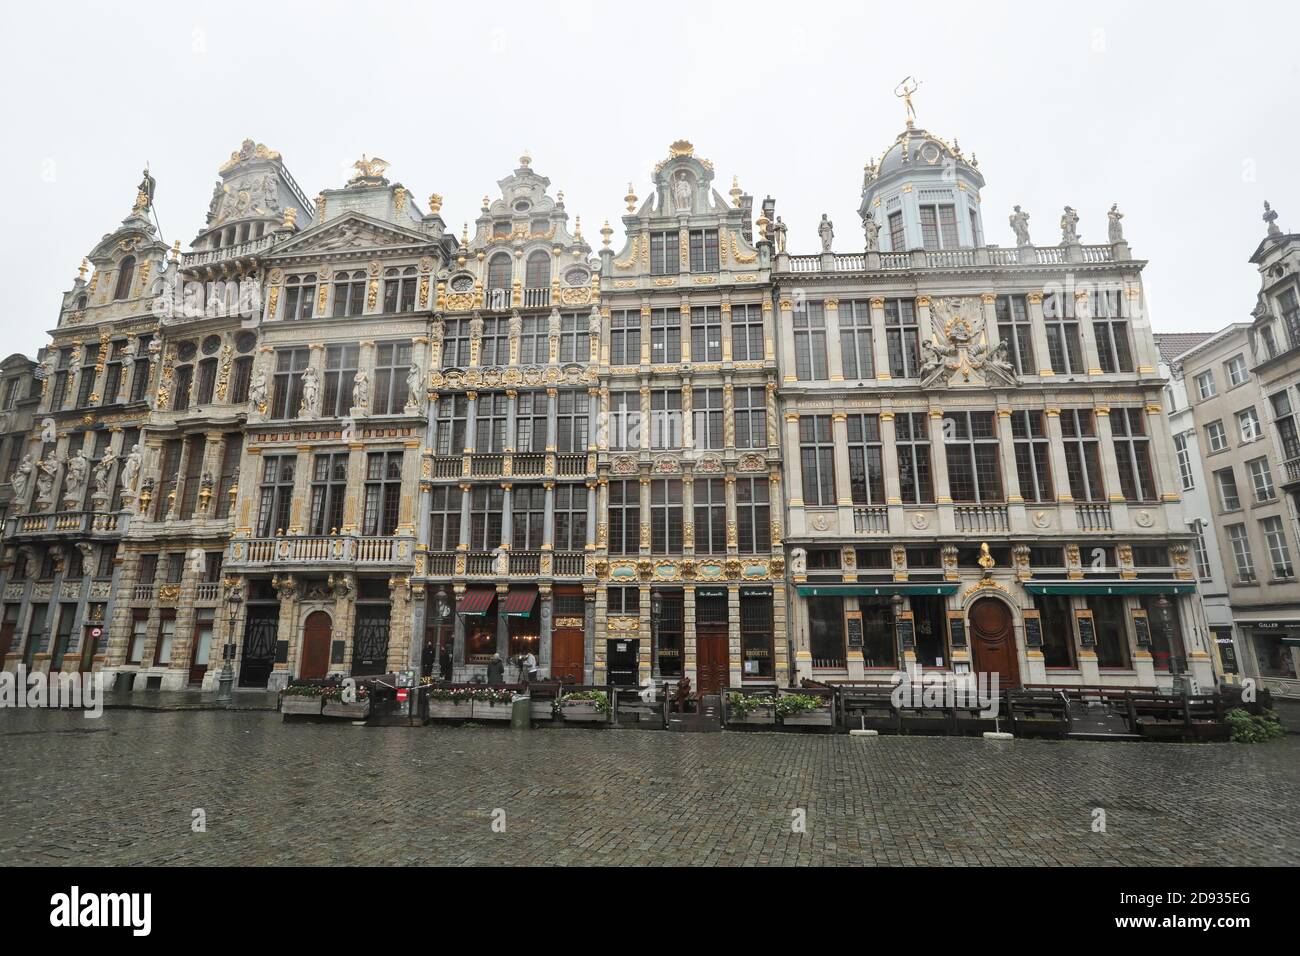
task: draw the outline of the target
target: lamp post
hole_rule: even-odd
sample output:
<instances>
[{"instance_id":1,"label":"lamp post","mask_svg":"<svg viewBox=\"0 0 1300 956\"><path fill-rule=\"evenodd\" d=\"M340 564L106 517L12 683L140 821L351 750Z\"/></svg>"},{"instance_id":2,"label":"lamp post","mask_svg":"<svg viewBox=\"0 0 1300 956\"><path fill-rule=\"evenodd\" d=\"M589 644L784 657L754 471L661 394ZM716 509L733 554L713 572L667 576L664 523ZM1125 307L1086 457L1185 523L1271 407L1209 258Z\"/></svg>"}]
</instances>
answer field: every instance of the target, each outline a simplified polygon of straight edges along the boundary
<instances>
[{"instance_id":1,"label":"lamp post","mask_svg":"<svg viewBox=\"0 0 1300 956\"><path fill-rule=\"evenodd\" d=\"M444 630L446 621L450 615L450 610L448 602L448 595L445 587L439 587L435 596L436 632L437 647L435 657L435 665L441 675L442 660L445 642Z\"/></svg>"},{"instance_id":2,"label":"lamp post","mask_svg":"<svg viewBox=\"0 0 1300 956\"><path fill-rule=\"evenodd\" d=\"M651 600L651 613L650 618L652 645L652 679L659 676L660 664L658 650L658 637L659 621L662 610L662 594L656 591L652 591Z\"/></svg>"},{"instance_id":3,"label":"lamp post","mask_svg":"<svg viewBox=\"0 0 1300 956\"><path fill-rule=\"evenodd\" d=\"M234 676L233 667L235 627L242 598L237 590L232 588L227 595L226 599L229 609L229 625L226 644L223 648L223 665L218 680L218 690L216 702L220 704L229 704L233 702L232 692Z\"/></svg>"},{"instance_id":4,"label":"lamp post","mask_svg":"<svg viewBox=\"0 0 1300 956\"><path fill-rule=\"evenodd\" d=\"M1156 602L1165 638L1167 651L1170 656L1170 668L1174 679L1173 683L1175 693L1183 691L1182 669L1179 657L1175 650L1173 643L1173 632L1171 614L1171 603L1167 595L1161 593Z\"/></svg>"}]
</instances>

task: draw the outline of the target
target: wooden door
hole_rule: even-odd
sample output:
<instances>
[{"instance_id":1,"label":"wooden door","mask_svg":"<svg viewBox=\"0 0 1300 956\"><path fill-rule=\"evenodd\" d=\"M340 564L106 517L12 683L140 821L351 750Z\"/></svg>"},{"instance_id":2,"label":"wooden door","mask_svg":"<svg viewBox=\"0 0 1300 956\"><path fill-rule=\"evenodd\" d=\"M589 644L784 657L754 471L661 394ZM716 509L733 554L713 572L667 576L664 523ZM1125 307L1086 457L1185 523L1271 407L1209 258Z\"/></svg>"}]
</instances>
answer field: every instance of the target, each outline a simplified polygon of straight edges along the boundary
<instances>
[{"instance_id":1,"label":"wooden door","mask_svg":"<svg viewBox=\"0 0 1300 956\"><path fill-rule=\"evenodd\" d=\"M329 669L332 629L331 617L325 611L315 611L308 616L305 623L299 675L300 679L320 679L326 677Z\"/></svg>"},{"instance_id":2,"label":"wooden door","mask_svg":"<svg viewBox=\"0 0 1300 956\"><path fill-rule=\"evenodd\" d=\"M1013 618L1009 607L1002 601L992 598L985 598L976 602L971 608L969 614L971 643L974 655L974 664L977 672L995 673L999 675L1000 689L1019 687L1018 658Z\"/></svg>"},{"instance_id":3,"label":"wooden door","mask_svg":"<svg viewBox=\"0 0 1300 956\"><path fill-rule=\"evenodd\" d=\"M583 629L568 627L556 627L552 635L552 645L550 675L552 679L580 684L584 683L585 653L585 637Z\"/></svg>"},{"instance_id":4,"label":"wooden door","mask_svg":"<svg viewBox=\"0 0 1300 956\"><path fill-rule=\"evenodd\" d=\"M79 666L79 672L84 674L92 671L94 658L103 639L102 623L92 623L84 626L81 656Z\"/></svg>"},{"instance_id":5,"label":"wooden door","mask_svg":"<svg viewBox=\"0 0 1300 956\"><path fill-rule=\"evenodd\" d=\"M696 642L697 648L697 669L696 690L699 695L718 694L729 684L729 670L728 637L725 628L718 630L697 630Z\"/></svg>"},{"instance_id":6,"label":"wooden door","mask_svg":"<svg viewBox=\"0 0 1300 956\"><path fill-rule=\"evenodd\" d=\"M209 665L214 639L215 613L207 609L200 609L196 615L191 644L191 658L188 679L190 685L201 685Z\"/></svg>"}]
</instances>

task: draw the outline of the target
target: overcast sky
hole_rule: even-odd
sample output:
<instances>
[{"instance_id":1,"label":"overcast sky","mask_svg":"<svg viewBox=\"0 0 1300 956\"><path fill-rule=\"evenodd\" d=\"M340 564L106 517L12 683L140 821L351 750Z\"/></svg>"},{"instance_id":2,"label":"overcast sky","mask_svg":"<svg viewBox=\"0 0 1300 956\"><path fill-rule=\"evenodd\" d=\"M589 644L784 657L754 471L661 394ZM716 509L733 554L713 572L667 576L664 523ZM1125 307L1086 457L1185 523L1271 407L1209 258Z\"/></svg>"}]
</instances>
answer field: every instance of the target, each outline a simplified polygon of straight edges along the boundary
<instances>
[{"instance_id":1,"label":"overcast sky","mask_svg":"<svg viewBox=\"0 0 1300 956\"><path fill-rule=\"evenodd\" d=\"M1053 245L1063 204L1078 208L1083 242L1105 242L1105 210L1118 201L1134 255L1151 260L1145 277L1156 331L1212 330L1248 317L1259 283L1247 259L1263 236L1262 201L1272 200L1284 229L1300 232L1300 77L1296 49L1300 4L1240 2L1210 6L1157 3L834 3L596 3L246 3L230 1L190 11L185 4L43 3L14 6L0 41L6 229L2 237L8 308L0 325L0 356L43 345L82 256L127 216L146 160L157 179L156 209L166 241L188 244L202 224L219 166L246 136L279 151L308 196L343 183L361 152L380 157L424 205L429 192L444 194L443 216L457 233L526 147L596 247L606 217L618 232L627 182L644 198L652 168L679 136L714 163L722 193L736 174L749 193L775 196L794 252L818 250L815 223L825 211L836 225L836 249L857 251L862 241L856 214L864 162L881 154L903 128L903 108L892 92L903 75L919 76L918 124L976 153L987 182L982 204L988 241L1013 245L1006 217L1015 202L1030 212L1034 241Z\"/></svg>"}]
</instances>

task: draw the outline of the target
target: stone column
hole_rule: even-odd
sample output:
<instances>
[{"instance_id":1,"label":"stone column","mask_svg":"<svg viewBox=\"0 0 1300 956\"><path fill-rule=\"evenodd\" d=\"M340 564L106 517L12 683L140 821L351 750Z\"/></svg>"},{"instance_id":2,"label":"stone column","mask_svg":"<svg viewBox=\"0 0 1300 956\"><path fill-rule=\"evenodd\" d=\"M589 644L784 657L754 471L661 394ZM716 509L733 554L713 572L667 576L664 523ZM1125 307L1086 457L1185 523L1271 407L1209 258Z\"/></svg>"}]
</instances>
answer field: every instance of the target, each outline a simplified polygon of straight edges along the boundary
<instances>
[{"instance_id":1,"label":"stone column","mask_svg":"<svg viewBox=\"0 0 1300 956\"><path fill-rule=\"evenodd\" d=\"M1074 293L1074 312L1079 331L1084 363L1089 376L1102 375L1095 330L1092 321L1092 313L1088 291L1081 290Z\"/></svg>"},{"instance_id":2,"label":"stone column","mask_svg":"<svg viewBox=\"0 0 1300 956\"><path fill-rule=\"evenodd\" d=\"M650 447L651 419L651 412L650 389L647 385L642 385L639 392L640 400L640 421L639 448L643 451L648 451Z\"/></svg>"},{"instance_id":3,"label":"stone column","mask_svg":"<svg viewBox=\"0 0 1300 956\"><path fill-rule=\"evenodd\" d=\"M1053 482L1058 508L1058 519L1062 531L1074 531L1078 529L1077 518L1069 480L1069 469L1064 449L1064 442L1059 408L1049 407L1044 412L1053 476Z\"/></svg>"},{"instance_id":4,"label":"stone column","mask_svg":"<svg viewBox=\"0 0 1300 956\"><path fill-rule=\"evenodd\" d=\"M462 451L466 454L472 454L475 449L477 403L477 391L466 391L465 447ZM465 474L468 475L470 466L468 460L464 462Z\"/></svg>"},{"instance_id":5,"label":"stone column","mask_svg":"<svg viewBox=\"0 0 1300 956\"><path fill-rule=\"evenodd\" d=\"M843 529L853 528L853 504L848 447L847 414L840 412L832 414L832 428L835 494L838 513L838 528Z\"/></svg>"},{"instance_id":6,"label":"stone column","mask_svg":"<svg viewBox=\"0 0 1300 956\"><path fill-rule=\"evenodd\" d=\"M743 677L740 620L740 587L734 584L728 586L727 592L728 608L728 644L729 686L735 688L742 687Z\"/></svg>"},{"instance_id":7,"label":"stone column","mask_svg":"<svg viewBox=\"0 0 1300 956\"><path fill-rule=\"evenodd\" d=\"M882 467L884 479L885 500L888 511L888 526L891 536L904 534L905 511L901 497L901 484L898 465L899 457L898 453L894 412L883 410L879 414L882 451Z\"/></svg>"},{"instance_id":8,"label":"stone column","mask_svg":"<svg viewBox=\"0 0 1300 956\"><path fill-rule=\"evenodd\" d=\"M466 591L465 583L457 582L453 584L453 593L451 597L453 612L453 680L463 679L465 667L465 643L466 639L464 617L453 611Z\"/></svg>"},{"instance_id":9,"label":"stone column","mask_svg":"<svg viewBox=\"0 0 1300 956\"><path fill-rule=\"evenodd\" d=\"M682 654L683 654L682 674L690 680L692 688L698 689L698 667L695 622L695 586L687 584L683 589L683 613L684 617Z\"/></svg>"},{"instance_id":10,"label":"stone column","mask_svg":"<svg viewBox=\"0 0 1300 956\"><path fill-rule=\"evenodd\" d=\"M509 618L499 610L509 590L508 584L499 581L496 585L496 596L498 612L497 617L497 652L505 662L509 662Z\"/></svg>"},{"instance_id":11,"label":"stone column","mask_svg":"<svg viewBox=\"0 0 1300 956\"><path fill-rule=\"evenodd\" d=\"M605 590L588 584L584 589L584 682L591 684L598 684L602 682L604 669L602 663L599 677L596 672L596 635L599 627L603 632L607 599Z\"/></svg>"},{"instance_id":12,"label":"stone column","mask_svg":"<svg viewBox=\"0 0 1300 956\"><path fill-rule=\"evenodd\" d=\"M725 300L720 304L722 347L722 362L727 363L733 362L731 303Z\"/></svg>"},{"instance_id":13,"label":"stone column","mask_svg":"<svg viewBox=\"0 0 1300 956\"><path fill-rule=\"evenodd\" d=\"M797 382L797 377L794 373L795 369L795 355L793 325L793 303L791 299L783 297L779 303L780 313L779 324L781 340L781 347L783 358L786 363L783 381L789 383Z\"/></svg>"},{"instance_id":14,"label":"stone column","mask_svg":"<svg viewBox=\"0 0 1300 956\"><path fill-rule=\"evenodd\" d=\"M829 382L844 382L842 351L842 346L839 329L838 306L838 299L832 297L824 300L823 307L825 322L825 330L827 349Z\"/></svg>"},{"instance_id":15,"label":"stone column","mask_svg":"<svg viewBox=\"0 0 1300 956\"><path fill-rule=\"evenodd\" d=\"M785 417L786 425L786 439L785 460L794 464L787 469L788 488L789 528L788 533L790 537L801 538L806 532L801 468L799 466L799 416L795 413L787 413Z\"/></svg>"},{"instance_id":16,"label":"stone column","mask_svg":"<svg viewBox=\"0 0 1300 956\"><path fill-rule=\"evenodd\" d=\"M946 444L944 436L944 417L942 409L931 408L929 414L931 449L931 467L938 514L939 529L942 533L955 534L955 521L953 504L950 493L946 456Z\"/></svg>"},{"instance_id":17,"label":"stone column","mask_svg":"<svg viewBox=\"0 0 1300 956\"><path fill-rule=\"evenodd\" d=\"M353 442L348 445L349 451L347 474L347 493L344 500L343 527L339 530L342 535L357 535L362 517L366 457L364 444L360 442Z\"/></svg>"},{"instance_id":18,"label":"stone column","mask_svg":"<svg viewBox=\"0 0 1300 956\"><path fill-rule=\"evenodd\" d=\"M538 662L539 676L549 677L552 657L553 592L550 584L541 584L539 588L538 602L539 606L539 643Z\"/></svg>"},{"instance_id":19,"label":"stone column","mask_svg":"<svg viewBox=\"0 0 1300 956\"><path fill-rule=\"evenodd\" d=\"M1026 296L1034 355L1038 366L1038 376L1048 378L1055 374L1051 365L1044 315L1042 304L1043 296L1042 292L1031 292Z\"/></svg>"},{"instance_id":20,"label":"stone column","mask_svg":"<svg viewBox=\"0 0 1300 956\"><path fill-rule=\"evenodd\" d=\"M404 489L413 489L419 487L421 463L420 439L410 438L403 442L402 474L402 485ZM404 493L399 498L398 525L395 531L396 536L414 535L418 519L415 509L420 498L419 494Z\"/></svg>"},{"instance_id":21,"label":"stone column","mask_svg":"<svg viewBox=\"0 0 1300 956\"><path fill-rule=\"evenodd\" d=\"M656 662L653 658L652 652L651 607L651 587L642 583L639 587L638 681L642 674L654 674Z\"/></svg>"},{"instance_id":22,"label":"stone column","mask_svg":"<svg viewBox=\"0 0 1300 956\"><path fill-rule=\"evenodd\" d=\"M1095 417L1097 437L1100 447L1104 482L1111 513L1112 529L1117 532L1126 532L1130 530L1129 515L1129 507L1123 494L1117 459L1114 453L1114 443L1109 407L1099 407L1095 408Z\"/></svg>"},{"instance_id":23,"label":"stone column","mask_svg":"<svg viewBox=\"0 0 1300 956\"><path fill-rule=\"evenodd\" d=\"M691 343L691 308L688 302L683 302L680 306L680 326L682 363L689 364L692 360Z\"/></svg>"},{"instance_id":24,"label":"stone column","mask_svg":"<svg viewBox=\"0 0 1300 956\"><path fill-rule=\"evenodd\" d=\"M507 400L507 415L506 432L503 451L508 455L514 452L517 447L517 391L511 389L506 392Z\"/></svg>"},{"instance_id":25,"label":"stone column","mask_svg":"<svg viewBox=\"0 0 1300 956\"><path fill-rule=\"evenodd\" d=\"M469 547L469 540L471 517L471 495L473 484L466 482L459 485L461 492L461 516L459 541L457 547L459 551L467 551Z\"/></svg>"},{"instance_id":26,"label":"stone column","mask_svg":"<svg viewBox=\"0 0 1300 956\"><path fill-rule=\"evenodd\" d=\"M888 381L892 379L888 351L887 336L885 330L885 322L884 301L883 297L873 297L870 301L871 325L873 357L877 381Z\"/></svg>"},{"instance_id":27,"label":"stone column","mask_svg":"<svg viewBox=\"0 0 1300 956\"><path fill-rule=\"evenodd\" d=\"M694 553L695 547L694 500L694 477L693 472L689 471L684 474L682 481L683 511L683 551L689 555Z\"/></svg>"},{"instance_id":28,"label":"stone column","mask_svg":"<svg viewBox=\"0 0 1300 956\"><path fill-rule=\"evenodd\" d=\"M650 551L651 539L651 523L650 519L651 509L651 479L643 475L639 479L639 512L640 518L639 541L639 550L641 554L646 554Z\"/></svg>"},{"instance_id":29,"label":"stone column","mask_svg":"<svg viewBox=\"0 0 1300 956\"><path fill-rule=\"evenodd\" d=\"M1026 508L1019 482L1011 417L1013 411L1009 408L999 407L996 414L997 431L1003 479L1004 497L1008 507L1008 520L1010 531L1017 533L1026 532Z\"/></svg>"},{"instance_id":30,"label":"stone column","mask_svg":"<svg viewBox=\"0 0 1300 956\"><path fill-rule=\"evenodd\" d=\"M918 342L924 342L931 341L934 334L930 308L930 296L920 295L915 298L915 306L918 334Z\"/></svg>"},{"instance_id":31,"label":"stone column","mask_svg":"<svg viewBox=\"0 0 1300 956\"><path fill-rule=\"evenodd\" d=\"M290 516L290 527L286 533L293 535L303 534L303 527L309 517L308 508L310 493L312 454L312 445L301 444L297 446L297 460L295 470L294 490ZM360 476L364 479L364 469ZM361 464L364 468L364 456Z\"/></svg>"}]
</instances>

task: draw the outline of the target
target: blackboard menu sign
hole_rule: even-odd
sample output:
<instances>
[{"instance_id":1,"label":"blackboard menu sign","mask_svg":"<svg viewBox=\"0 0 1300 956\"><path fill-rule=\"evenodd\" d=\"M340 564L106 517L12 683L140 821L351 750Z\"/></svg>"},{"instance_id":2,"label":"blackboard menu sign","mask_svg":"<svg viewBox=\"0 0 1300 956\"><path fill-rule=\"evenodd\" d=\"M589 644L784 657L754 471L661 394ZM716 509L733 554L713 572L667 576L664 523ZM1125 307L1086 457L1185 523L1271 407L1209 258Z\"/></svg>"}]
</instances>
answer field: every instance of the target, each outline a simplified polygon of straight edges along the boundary
<instances>
[{"instance_id":1,"label":"blackboard menu sign","mask_svg":"<svg viewBox=\"0 0 1300 956\"><path fill-rule=\"evenodd\" d=\"M1141 609L1134 612L1133 619L1138 647L1149 647L1151 642L1150 628L1147 613Z\"/></svg>"},{"instance_id":2,"label":"blackboard menu sign","mask_svg":"<svg viewBox=\"0 0 1300 956\"><path fill-rule=\"evenodd\" d=\"M913 650L915 646L915 634L914 623L911 612L905 612L898 620L896 626L898 638L901 648L905 650Z\"/></svg>"},{"instance_id":3,"label":"blackboard menu sign","mask_svg":"<svg viewBox=\"0 0 1300 956\"><path fill-rule=\"evenodd\" d=\"M280 640L276 642L275 659L275 663L287 663L289 652L289 641Z\"/></svg>"},{"instance_id":4,"label":"blackboard menu sign","mask_svg":"<svg viewBox=\"0 0 1300 956\"><path fill-rule=\"evenodd\" d=\"M861 611L845 611L845 627L848 647L860 649L863 645L863 617Z\"/></svg>"},{"instance_id":5,"label":"blackboard menu sign","mask_svg":"<svg viewBox=\"0 0 1300 956\"><path fill-rule=\"evenodd\" d=\"M963 612L957 611L948 612L949 627L951 639L951 646L955 648L963 648L967 646L966 626Z\"/></svg>"},{"instance_id":6,"label":"blackboard menu sign","mask_svg":"<svg viewBox=\"0 0 1300 956\"><path fill-rule=\"evenodd\" d=\"M342 664L344 661L345 646L346 642L342 640L334 640L331 644L331 663L336 664Z\"/></svg>"},{"instance_id":7,"label":"blackboard menu sign","mask_svg":"<svg viewBox=\"0 0 1300 956\"><path fill-rule=\"evenodd\" d=\"M1076 618L1079 633L1080 645L1087 648L1095 647L1096 643L1093 615L1091 611L1077 611Z\"/></svg>"},{"instance_id":8,"label":"blackboard menu sign","mask_svg":"<svg viewBox=\"0 0 1300 956\"><path fill-rule=\"evenodd\" d=\"M1042 646L1043 641L1040 615L1038 611L1024 611L1024 620L1026 646L1030 648L1038 648Z\"/></svg>"}]
</instances>

